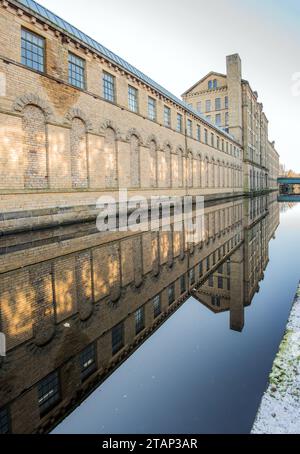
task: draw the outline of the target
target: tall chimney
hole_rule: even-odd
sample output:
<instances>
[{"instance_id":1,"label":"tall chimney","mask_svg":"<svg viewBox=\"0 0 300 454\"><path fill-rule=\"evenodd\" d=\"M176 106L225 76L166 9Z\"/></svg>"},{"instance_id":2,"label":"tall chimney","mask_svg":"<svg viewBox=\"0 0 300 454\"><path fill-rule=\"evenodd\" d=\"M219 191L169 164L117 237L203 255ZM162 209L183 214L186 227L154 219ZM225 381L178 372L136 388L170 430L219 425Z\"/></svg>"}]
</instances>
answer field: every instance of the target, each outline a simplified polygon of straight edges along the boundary
<instances>
[{"instance_id":1,"label":"tall chimney","mask_svg":"<svg viewBox=\"0 0 300 454\"><path fill-rule=\"evenodd\" d=\"M229 131L236 139L241 145L243 144L242 123L242 75L241 60L239 54L234 54L226 57L227 69L228 103L229 101Z\"/></svg>"}]
</instances>

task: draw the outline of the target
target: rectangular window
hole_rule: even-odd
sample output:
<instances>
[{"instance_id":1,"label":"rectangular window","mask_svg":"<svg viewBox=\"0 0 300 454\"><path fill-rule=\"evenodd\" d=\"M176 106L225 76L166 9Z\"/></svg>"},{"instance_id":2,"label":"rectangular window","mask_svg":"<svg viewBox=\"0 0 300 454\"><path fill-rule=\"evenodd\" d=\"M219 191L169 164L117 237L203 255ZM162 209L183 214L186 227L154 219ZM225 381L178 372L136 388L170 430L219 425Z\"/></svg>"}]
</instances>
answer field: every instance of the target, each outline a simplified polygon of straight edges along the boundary
<instances>
[{"instance_id":1,"label":"rectangular window","mask_svg":"<svg viewBox=\"0 0 300 454\"><path fill-rule=\"evenodd\" d=\"M227 111L225 114L225 126L229 126L229 114Z\"/></svg>"},{"instance_id":2,"label":"rectangular window","mask_svg":"<svg viewBox=\"0 0 300 454\"><path fill-rule=\"evenodd\" d=\"M223 278L222 276L218 276L218 287L219 289L223 289Z\"/></svg>"},{"instance_id":3,"label":"rectangular window","mask_svg":"<svg viewBox=\"0 0 300 454\"><path fill-rule=\"evenodd\" d=\"M211 146L214 147L215 145L214 139L214 135L215 134L211 133Z\"/></svg>"},{"instance_id":4,"label":"rectangular window","mask_svg":"<svg viewBox=\"0 0 300 454\"><path fill-rule=\"evenodd\" d=\"M138 90L135 88L131 86L128 86L128 105L129 109L133 112L138 112Z\"/></svg>"},{"instance_id":5,"label":"rectangular window","mask_svg":"<svg viewBox=\"0 0 300 454\"><path fill-rule=\"evenodd\" d=\"M227 290L230 291L230 278L228 278L227 281Z\"/></svg>"},{"instance_id":6,"label":"rectangular window","mask_svg":"<svg viewBox=\"0 0 300 454\"><path fill-rule=\"evenodd\" d=\"M162 296L158 295L153 299L153 304L154 318L157 318L161 313L161 297Z\"/></svg>"},{"instance_id":7,"label":"rectangular window","mask_svg":"<svg viewBox=\"0 0 300 454\"><path fill-rule=\"evenodd\" d=\"M228 155L229 148L229 144L230 143L226 142L226 152Z\"/></svg>"},{"instance_id":8,"label":"rectangular window","mask_svg":"<svg viewBox=\"0 0 300 454\"><path fill-rule=\"evenodd\" d=\"M180 282L181 294L186 292L186 280L185 275L182 275L180 278Z\"/></svg>"},{"instance_id":9,"label":"rectangular window","mask_svg":"<svg viewBox=\"0 0 300 454\"><path fill-rule=\"evenodd\" d=\"M210 257L209 255L206 259L206 270L208 271L210 268Z\"/></svg>"},{"instance_id":10,"label":"rectangular window","mask_svg":"<svg viewBox=\"0 0 300 454\"><path fill-rule=\"evenodd\" d=\"M220 139L217 135L217 148L219 151L220 147Z\"/></svg>"},{"instance_id":11,"label":"rectangular window","mask_svg":"<svg viewBox=\"0 0 300 454\"><path fill-rule=\"evenodd\" d=\"M80 360L81 376L81 380L82 382L92 374L96 369L96 351L95 344L91 344L80 353Z\"/></svg>"},{"instance_id":12,"label":"rectangular window","mask_svg":"<svg viewBox=\"0 0 300 454\"><path fill-rule=\"evenodd\" d=\"M177 132L182 132L182 115L178 113L177 116Z\"/></svg>"},{"instance_id":13,"label":"rectangular window","mask_svg":"<svg viewBox=\"0 0 300 454\"><path fill-rule=\"evenodd\" d=\"M216 98L215 101L215 110L218 111L216 110L221 110L221 98Z\"/></svg>"},{"instance_id":14,"label":"rectangular window","mask_svg":"<svg viewBox=\"0 0 300 454\"><path fill-rule=\"evenodd\" d=\"M212 287L214 286L214 281L212 273L209 277L209 286Z\"/></svg>"},{"instance_id":15,"label":"rectangular window","mask_svg":"<svg viewBox=\"0 0 300 454\"><path fill-rule=\"evenodd\" d=\"M41 416L45 414L53 408L61 399L60 388L58 371L55 371L39 382L38 387L38 400L40 412Z\"/></svg>"},{"instance_id":16,"label":"rectangular window","mask_svg":"<svg viewBox=\"0 0 300 454\"><path fill-rule=\"evenodd\" d=\"M197 105L197 110L200 114L201 112L201 102L198 102Z\"/></svg>"},{"instance_id":17,"label":"rectangular window","mask_svg":"<svg viewBox=\"0 0 300 454\"><path fill-rule=\"evenodd\" d=\"M112 328L112 354L114 355L121 350L124 346L124 326L123 322L119 324Z\"/></svg>"},{"instance_id":18,"label":"rectangular window","mask_svg":"<svg viewBox=\"0 0 300 454\"><path fill-rule=\"evenodd\" d=\"M189 277L190 283L192 286L195 282L195 268L191 269L189 272Z\"/></svg>"},{"instance_id":19,"label":"rectangular window","mask_svg":"<svg viewBox=\"0 0 300 454\"><path fill-rule=\"evenodd\" d=\"M164 125L167 127L171 127L171 109L169 107L165 106L164 107Z\"/></svg>"},{"instance_id":20,"label":"rectangular window","mask_svg":"<svg viewBox=\"0 0 300 454\"><path fill-rule=\"evenodd\" d=\"M220 307L220 297L218 296L212 296L212 305L218 307Z\"/></svg>"},{"instance_id":21,"label":"rectangular window","mask_svg":"<svg viewBox=\"0 0 300 454\"><path fill-rule=\"evenodd\" d=\"M148 117L150 120L155 121L156 119L156 100L150 97L148 97Z\"/></svg>"},{"instance_id":22,"label":"rectangular window","mask_svg":"<svg viewBox=\"0 0 300 454\"><path fill-rule=\"evenodd\" d=\"M225 99L225 109L228 109L229 105L228 100L228 96L226 96Z\"/></svg>"},{"instance_id":23,"label":"rectangular window","mask_svg":"<svg viewBox=\"0 0 300 454\"><path fill-rule=\"evenodd\" d=\"M192 122L189 118L187 121L187 135L190 137L192 137Z\"/></svg>"},{"instance_id":24,"label":"rectangular window","mask_svg":"<svg viewBox=\"0 0 300 454\"><path fill-rule=\"evenodd\" d=\"M69 83L74 86L78 88L83 89L85 88L85 61L79 57L71 53L69 53L69 61L68 59L69 67Z\"/></svg>"},{"instance_id":25,"label":"rectangular window","mask_svg":"<svg viewBox=\"0 0 300 454\"><path fill-rule=\"evenodd\" d=\"M115 102L115 77L108 73L104 72L103 73L103 98L111 102Z\"/></svg>"},{"instance_id":26,"label":"rectangular window","mask_svg":"<svg viewBox=\"0 0 300 454\"><path fill-rule=\"evenodd\" d=\"M2 409L0 409L0 434L8 434L10 430L9 425L9 415L7 407Z\"/></svg>"},{"instance_id":27,"label":"rectangular window","mask_svg":"<svg viewBox=\"0 0 300 454\"><path fill-rule=\"evenodd\" d=\"M145 327L145 311L144 307L140 307L135 313L135 329L136 335L140 333Z\"/></svg>"},{"instance_id":28,"label":"rectangular window","mask_svg":"<svg viewBox=\"0 0 300 454\"><path fill-rule=\"evenodd\" d=\"M204 131L204 140L205 144L208 144L208 131L206 128Z\"/></svg>"},{"instance_id":29,"label":"rectangular window","mask_svg":"<svg viewBox=\"0 0 300 454\"><path fill-rule=\"evenodd\" d=\"M221 126L221 114L217 114L215 118L215 122L217 126Z\"/></svg>"},{"instance_id":30,"label":"rectangular window","mask_svg":"<svg viewBox=\"0 0 300 454\"><path fill-rule=\"evenodd\" d=\"M224 152L224 141L222 138L222 152Z\"/></svg>"},{"instance_id":31,"label":"rectangular window","mask_svg":"<svg viewBox=\"0 0 300 454\"><path fill-rule=\"evenodd\" d=\"M45 43L45 39L35 34L24 29L22 29L21 34L21 63L26 66L35 70L42 72L44 72Z\"/></svg>"},{"instance_id":32,"label":"rectangular window","mask_svg":"<svg viewBox=\"0 0 300 454\"><path fill-rule=\"evenodd\" d=\"M206 100L206 112L210 112L211 110L211 101L210 100Z\"/></svg>"},{"instance_id":33,"label":"rectangular window","mask_svg":"<svg viewBox=\"0 0 300 454\"><path fill-rule=\"evenodd\" d=\"M202 260L199 264L199 275L202 276L203 274L203 264Z\"/></svg>"},{"instance_id":34,"label":"rectangular window","mask_svg":"<svg viewBox=\"0 0 300 454\"><path fill-rule=\"evenodd\" d=\"M227 265L227 275L230 275L231 267L230 268L230 263L228 260Z\"/></svg>"},{"instance_id":35,"label":"rectangular window","mask_svg":"<svg viewBox=\"0 0 300 454\"><path fill-rule=\"evenodd\" d=\"M197 125L197 139L200 143L201 139L201 129L200 125Z\"/></svg>"},{"instance_id":36,"label":"rectangular window","mask_svg":"<svg viewBox=\"0 0 300 454\"><path fill-rule=\"evenodd\" d=\"M172 285L168 287L168 302L170 306L175 300L175 286L173 283Z\"/></svg>"}]
</instances>

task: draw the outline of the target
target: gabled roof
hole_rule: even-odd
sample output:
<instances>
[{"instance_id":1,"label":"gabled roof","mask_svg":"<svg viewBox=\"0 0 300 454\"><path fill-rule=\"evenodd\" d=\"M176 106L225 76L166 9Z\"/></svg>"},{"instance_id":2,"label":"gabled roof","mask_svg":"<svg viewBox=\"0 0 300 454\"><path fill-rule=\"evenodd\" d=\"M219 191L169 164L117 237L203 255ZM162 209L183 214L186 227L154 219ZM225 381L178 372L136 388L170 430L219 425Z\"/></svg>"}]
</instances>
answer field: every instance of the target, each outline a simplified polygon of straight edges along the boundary
<instances>
[{"instance_id":1,"label":"gabled roof","mask_svg":"<svg viewBox=\"0 0 300 454\"><path fill-rule=\"evenodd\" d=\"M189 107L187 103L178 98L146 75L117 55L81 31L33 0L12 0L13 3L20 4L32 11L38 16L54 25L55 27L91 48L109 60L133 75L155 90L187 111L197 118L201 119L205 123L229 138L231 140L238 142L234 137L221 128L206 119L204 115Z\"/></svg>"},{"instance_id":2,"label":"gabled roof","mask_svg":"<svg viewBox=\"0 0 300 454\"><path fill-rule=\"evenodd\" d=\"M182 94L182 96L184 96L194 89L197 85L201 83L211 76L222 77L226 78L227 76L224 74L212 71L207 74L207 75L202 78L191 87Z\"/></svg>"}]
</instances>

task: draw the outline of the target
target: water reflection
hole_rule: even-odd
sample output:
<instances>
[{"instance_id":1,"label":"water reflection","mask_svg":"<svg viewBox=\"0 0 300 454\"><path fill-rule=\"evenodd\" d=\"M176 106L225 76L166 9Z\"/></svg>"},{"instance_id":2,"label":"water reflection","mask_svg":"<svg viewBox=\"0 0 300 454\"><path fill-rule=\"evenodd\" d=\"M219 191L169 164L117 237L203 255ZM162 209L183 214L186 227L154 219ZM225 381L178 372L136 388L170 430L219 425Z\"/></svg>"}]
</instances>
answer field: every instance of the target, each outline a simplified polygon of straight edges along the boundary
<instances>
[{"instance_id":1,"label":"water reflection","mask_svg":"<svg viewBox=\"0 0 300 454\"><path fill-rule=\"evenodd\" d=\"M169 232L161 231L105 234L97 232L94 225L86 224L5 237L1 240L0 279L1 331L6 334L7 356L1 359L0 378L0 432L26 433L47 432L102 382L123 362L191 296L214 313L229 311L229 327L239 333L244 328L244 308L249 305L258 289L268 262L268 245L279 224L279 206L276 193L255 198L235 199L206 206L204 216L204 239L199 244L190 243L184 231L176 232L174 228Z\"/></svg>"}]
</instances>

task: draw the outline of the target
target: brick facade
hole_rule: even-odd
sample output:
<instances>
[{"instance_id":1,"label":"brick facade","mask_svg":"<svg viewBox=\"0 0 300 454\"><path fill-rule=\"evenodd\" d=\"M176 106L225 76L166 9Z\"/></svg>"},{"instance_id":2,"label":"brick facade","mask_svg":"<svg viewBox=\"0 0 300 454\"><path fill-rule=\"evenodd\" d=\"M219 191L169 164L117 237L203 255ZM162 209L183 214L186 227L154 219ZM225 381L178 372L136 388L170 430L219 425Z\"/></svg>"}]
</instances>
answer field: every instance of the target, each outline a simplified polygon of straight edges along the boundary
<instances>
[{"instance_id":1,"label":"brick facade","mask_svg":"<svg viewBox=\"0 0 300 454\"><path fill-rule=\"evenodd\" d=\"M17 228L21 213L31 212L31 221L25 214L22 221L24 229L30 223L48 222L37 210L80 206L85 208L95 204L98 197L103 194L111 194L120 187L129 189L131 194L141 194L149 197L155 193L173 195L202 194L209 198L243 193L242 150L234 138L182 106L131 74L60 30L16 1L0 1L0 75L5 79L6 91L0 97L0 191L2 195L0 202L1 214L20 213L12 221ZM21 29L30 31L43 38L45 43L45 70L41 73L22 64L21 55ZM80 89L70 85L68 77L68 56L70 52L85 61L85 88ZM111 74L115 81L115 102L105 101L103 90L103 72ZM128 103L128 85L138 89L138 112L131 112ZM156 99L156 121L148 119L148 97ZM171 109L171 127L164 126L164 106ZM4 217L1 223L2 231L9 231L12 227ZM177 114L182 115L182 132L177 131ZM192 132L191 137L186 130L187 119L192 121ZM214 146L205 141L206 135L215 137ZM72 214L74 221L80 217L73 210ZM196 131L200 126L200 138ZM82 220L85 215L81 209Z\"/></svg>"},{"instance_id":2,"label":"brick facade","mask_svg":"<svg viewBox=\"0 0 300 454\"><path fill-rule=\"evenodd\" d=\"M92 227L88 224L80 230L74 225L53 232L41 231L2 240L7 254L0 256L0 298L1 328L7 337L7 356L3 358L0 373L0 407L8 407L11 417L11 431L15 433L46 431L84 396L92 386L98 385L152 333L191 294L216 313L225 310L230 311L230 327L241 331L244 321L244 307L250 304L268 261L268 244L279 223L278 203L273 195L234 201L206 207L204 214L204 239L197 244L189 243L184 232L169 231L102 235L88 230ZM61 386L61 400L40 418L37 391L39 382L58 369ZM96 370L81 383L79 361L80 353L90 344L95 344L97 353ZM124 328L124 345L116 354L112 354L112 329L121 322ZM144 307L144 328L137 334L135 330L135 311ZM160 294L161 316L154 316L153 299ZM224 280L230 278L230 287L218 288L218 279L221 275ZM169 302L169 290L174 284L174 302ZM206 282L213 275L212 285Z\"/></svg>"}]
</instances>

